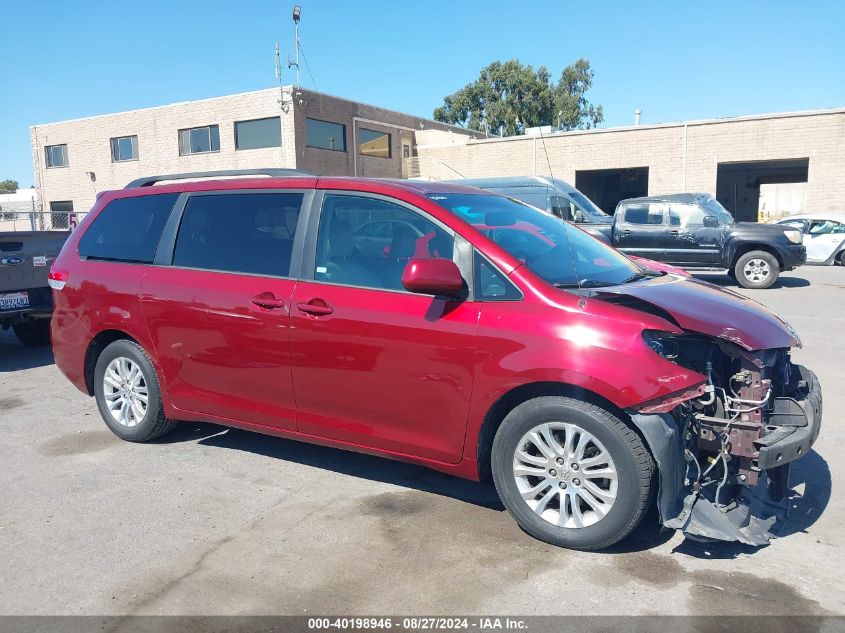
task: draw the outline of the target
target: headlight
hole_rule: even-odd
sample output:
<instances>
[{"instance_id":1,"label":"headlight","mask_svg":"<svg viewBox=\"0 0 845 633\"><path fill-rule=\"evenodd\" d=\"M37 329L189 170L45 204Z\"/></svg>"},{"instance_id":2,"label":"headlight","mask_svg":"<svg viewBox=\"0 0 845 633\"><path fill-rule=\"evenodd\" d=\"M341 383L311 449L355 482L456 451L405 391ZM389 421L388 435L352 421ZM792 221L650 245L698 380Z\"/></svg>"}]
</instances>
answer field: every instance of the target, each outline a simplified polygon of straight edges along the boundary
<instances>
[{"instance_id":1,"label":"headlight","mask_svg":"<svg viewBox=\"0 0 845 633\"><path fill-rule=\"evenodd\" d=\"M793 243L798 244L802 244L802 235L800 231L794 230L785 230L784 233L788 240Z\"/></svg>"}]
</instances>

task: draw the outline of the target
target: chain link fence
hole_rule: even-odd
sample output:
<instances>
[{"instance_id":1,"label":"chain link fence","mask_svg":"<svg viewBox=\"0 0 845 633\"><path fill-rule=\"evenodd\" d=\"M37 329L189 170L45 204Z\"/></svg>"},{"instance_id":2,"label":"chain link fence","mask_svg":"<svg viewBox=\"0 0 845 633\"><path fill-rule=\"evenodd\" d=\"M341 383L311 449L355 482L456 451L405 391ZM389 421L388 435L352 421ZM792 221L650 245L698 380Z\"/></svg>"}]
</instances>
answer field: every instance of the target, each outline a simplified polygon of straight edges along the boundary
<instances>
[{"instance_id":1,"label":"chain link fence","mask_svg":"<svg viewBox=\"0 0 845 633\"><path fill-rule=\"evenodd\" d=\"M73 230L85 215L84 213L68 212L47 212L15 209L11 204L0 204L0 232L31 231Z\"/></svg>"}]
</instances>

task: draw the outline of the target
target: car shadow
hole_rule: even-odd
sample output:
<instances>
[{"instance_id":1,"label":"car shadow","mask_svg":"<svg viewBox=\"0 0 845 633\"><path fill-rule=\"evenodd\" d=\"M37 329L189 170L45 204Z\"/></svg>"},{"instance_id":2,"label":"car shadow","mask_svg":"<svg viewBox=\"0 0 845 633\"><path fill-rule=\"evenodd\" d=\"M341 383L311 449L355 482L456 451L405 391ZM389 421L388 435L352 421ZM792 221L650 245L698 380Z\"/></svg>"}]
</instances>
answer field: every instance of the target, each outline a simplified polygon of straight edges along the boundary
<instances>
[{"instance_id":1,"label":"car shadow","mask_svg":"<svg viewBox=\"0 0 845 633\"><path fill-rule=\"evenodd\" d=\"M11 331L0 331L0 373L9 372L46 366L54 363L53 353L50 346L45 346L33 348L29 348L22 345Z\"/></svg>"},{"instance_id":2,"label":"car shadow","mask_svg":"<svg viewBox=\"0 0 845 633\"><path fill-rule=\"evenodd\" d=\"M827 462L815 451L811 451L802 458L793 463L790 476L790 484L793 489L804 483L803 494L794 493L787 499L788 507L788 514L786 519L777 531L776 536L781 539L797 533L806 533L809 527L813 525L823 513L829 503L832 490L831 474ZM683 542L673 549L673 553L682 553L696 558L711 559L733 559L743 554L755 554L760 548L739 543L713 541L702 542L687 538Z\"/></svg>"},{"instance_id":3,"label":"car shadow","mask_svg":"<svg viewBox=\"0 0 845 633\"><path fill-rule=\"evenodd\" d=\"M163 444L194 441L203 445L248 452L275 459L288 461L358 478L400 486L449 498L500 512L505 511L492 482L474 482L434 471L424 467L346 450L333 448L206 423L182 422L173 432L154 442ZM623 542L603 551L607 553L626 553L650 550L672 538L674 531L661 527L656 505L652 506L640 524Z\"/></svg>"},{"instance_id":4,"label":"car shadow","mask_svg":"<svg viewBox=\"0 0 845 633\"><path fill-rule=\"evenodd\" d=\"M726 274L708 274L694 273L693 277L699 280L708 282L715 285L732 288L741 291L745 290L732 278ZM805 278L799 277L781 275L769 289L784 288L797 288L810 286L811 282Z\"/></svg>"},{"instance_id":5,"label":"car shadow","mask_svg":"<svg viewBox=\"0 0 845 633\"><path fill-rule=\"evenodd\" d=\"M497 511L505 511L492 484L475 482L440 473L424 467L347 450L333 448L206 423L193 423L183 422L170 434L155 442L162 443L195 441L203 445L248 452L275 459L283 460L367 480L382 482L435 494Z\"/></svg>"}]
</instances>

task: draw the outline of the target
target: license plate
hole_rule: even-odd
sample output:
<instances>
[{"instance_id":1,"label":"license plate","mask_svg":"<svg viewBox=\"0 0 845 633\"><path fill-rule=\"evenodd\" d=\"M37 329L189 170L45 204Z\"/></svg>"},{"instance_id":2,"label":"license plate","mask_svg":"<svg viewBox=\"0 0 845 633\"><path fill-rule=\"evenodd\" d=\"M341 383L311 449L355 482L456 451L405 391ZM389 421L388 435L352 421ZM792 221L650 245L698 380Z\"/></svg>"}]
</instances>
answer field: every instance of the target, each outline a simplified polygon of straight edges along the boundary
<instances>
[{"instance_id":1,"label":"license plate","mask_svg":"<svg viewBox=\"0 0 845 633\"><path fill-rule=\"evenodd\" d=\"M0 311L5 310L11 310L29 307L30 303L29 297L27 292L18 292L12 293L0 294Z\"/></svg>"}]
</instances>

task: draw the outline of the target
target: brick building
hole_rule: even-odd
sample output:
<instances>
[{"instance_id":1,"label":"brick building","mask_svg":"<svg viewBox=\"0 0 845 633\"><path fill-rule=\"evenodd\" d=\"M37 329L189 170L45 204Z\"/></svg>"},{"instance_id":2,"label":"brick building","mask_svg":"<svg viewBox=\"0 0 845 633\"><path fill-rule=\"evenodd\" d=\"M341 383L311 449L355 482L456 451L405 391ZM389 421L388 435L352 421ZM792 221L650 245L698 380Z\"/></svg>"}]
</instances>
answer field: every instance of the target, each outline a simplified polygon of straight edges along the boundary
<instances>
[{"instance_id":1,"label":"brick building","mask_svg":"<svg viewBox=\"0 0 845 633\"><path fill-rule=\"evenodd\" d=\"M820 211L844 211L845 203L845 108L603 129L473 140L453 135L444 143L441 138L420 141L412 175L434 179L455 178L455 170L467 177L552 175L573 184L606 211L612 212L620 198L681 192L710 192L741 220L756 220L766 193L788 192L789 205L780 204L780 212Z\"/></svg>"},{"instance_id":2,"label":"brick building","mask_svg":"<svg viewBox=\"0 0 845 633\"><path fill-rule=\"evenodd\" d=\"M416 131L426 130L446 137L468 134L465 130L437 122L290 86L34 126L30 130L35 181L43 211L55 214L86 211L91 206L98 191L122 188L130 181L141 176L202 171L264 167L298 168L325 175L352 175L401 178L407 175L403 170L414 153Z\"/></svg>"}]
</instances>

